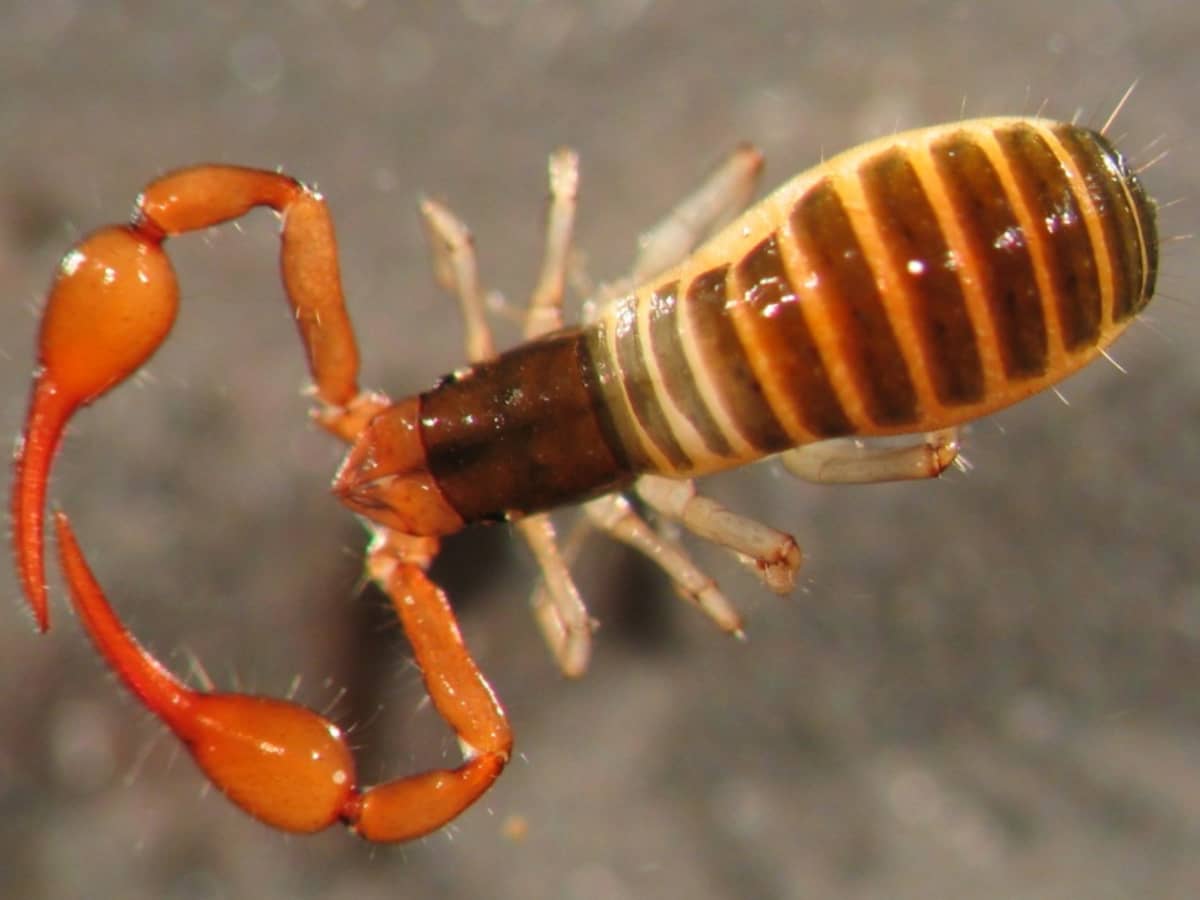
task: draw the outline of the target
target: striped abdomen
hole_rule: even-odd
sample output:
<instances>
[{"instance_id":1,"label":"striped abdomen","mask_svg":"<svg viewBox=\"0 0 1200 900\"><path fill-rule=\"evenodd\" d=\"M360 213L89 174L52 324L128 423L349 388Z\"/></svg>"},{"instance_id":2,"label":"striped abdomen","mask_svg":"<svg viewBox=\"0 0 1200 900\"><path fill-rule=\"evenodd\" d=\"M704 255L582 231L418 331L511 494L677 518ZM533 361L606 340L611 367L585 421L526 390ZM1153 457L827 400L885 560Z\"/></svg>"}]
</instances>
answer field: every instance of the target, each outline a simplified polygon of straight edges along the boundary
<instances>
[{"instance_id":1,"label":"striped abdomen","mask_svg":"<svg viewBox=\"0 0 1200 900\"><path fill-rule=\"evenodd\" d=\"M1119 153L1098 133L1044 119L983 119L923 129L865 144L800 175L751 209L675 269L608 308L593 326L521 347L473 371L468 388L453 382L421 398L439 425L425 430L431 471L468 519L514 509L539 509L617 486L642 471L689 475L719 470L800 444L833 437L933 431L980 417L1042 390L1084 365L1115 337L1153 294L1157 253L1154 207ZM462 416L478 414L489 424L464 430Z\"/></svg>"}]
</instances>

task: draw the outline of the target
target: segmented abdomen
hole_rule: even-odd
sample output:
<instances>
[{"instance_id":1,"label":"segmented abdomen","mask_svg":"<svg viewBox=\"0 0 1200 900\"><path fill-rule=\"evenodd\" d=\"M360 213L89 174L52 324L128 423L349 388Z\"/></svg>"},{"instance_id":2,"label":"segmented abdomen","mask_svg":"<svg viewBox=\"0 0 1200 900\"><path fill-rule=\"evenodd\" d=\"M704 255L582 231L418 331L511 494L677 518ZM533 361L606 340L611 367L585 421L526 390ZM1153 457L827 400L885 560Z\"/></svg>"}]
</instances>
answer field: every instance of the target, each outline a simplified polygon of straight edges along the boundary
<instances>
[{"instance_id":1,"label":"segmented abdomen","mask_svg":"<svg viewBox=\"0 0 1200 900\"><path fill-rule=\"evenodd\" d=\"M608 307L594 324L524 344L447 379L419 398L421 437L429 468L445 498L465 521L541 510L621 487L643 471L689 476L731 467L795 445L845 435L883 435L938 430L980 417L1044 389L1090 361L1122 330L1153 294L1157 256L1154 206L1121 156L1099 133L1046 120L1012 118L970 121L918 130L865 144L799 176L753 207L676 268Z\"/></svg>"},{"instance_id":2,"label":"segmented abdomen","mask_svg":"<svg viewBox=\"0 0 1200 900\"><path fill-rule=\"evenodd\" d=\"M1075 126L1034 118L965 121L889 137L849 151L800 176L757 205L674 270L613 305L583 335L600 424L606 440L632 470L694 475L725 468L799 444L836 436L897 434L945 428L998 410L1054 383L1093 359L1118 334L1153 294L1157 255L1154 207L1124 160L1102 135Z\"/></svg>"}]
</instances>

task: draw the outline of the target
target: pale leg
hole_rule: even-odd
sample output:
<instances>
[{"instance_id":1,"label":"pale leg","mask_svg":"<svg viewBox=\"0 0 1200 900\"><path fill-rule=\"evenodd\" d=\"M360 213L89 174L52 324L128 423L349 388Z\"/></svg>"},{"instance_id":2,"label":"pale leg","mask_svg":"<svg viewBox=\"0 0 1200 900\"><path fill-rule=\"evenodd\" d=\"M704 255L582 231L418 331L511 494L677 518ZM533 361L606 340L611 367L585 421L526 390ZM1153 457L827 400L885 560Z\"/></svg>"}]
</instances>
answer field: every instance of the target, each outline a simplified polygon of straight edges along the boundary
<instances>
[{"instance_id":1,"label":"pale leg","mask_svg":"<svg viewBox=\"0 0 1200 900\"><path fill-rule=\"evenodd\" d=\"M796 575L802 560L800 549L792 536L752 519L734 513L716 501L698 494L692 481L648 475L638 479L635 488L639 496L662 515L680 522L691 532L704 539L731 550L741 562L757 574L769 589L779 594L787 594L793 589Z\"/></svg>"},{"instance_id":2,"label":"pale leg","mask_svg":"<svg viewBox=\"0 0 1200 900\"><path fill-rule=\"evenodd\" d=\"M496 356L493 337L486 316L483 291L479 279L473 240L469 230L453 213L436 201L426 198L421 201L420 208L432 248L434 274L438 285L458 298L464 322L466 350L469 362L477 362Z\"/></svg>"},{"instance_id":3,"label":"pale leg","mask_svg":"<svg viewBox=\"0 0 1200 900\"><path fill-rule=\"evenodd\" d=\"M613 493L585 503L584 510L589 519L604 532L636 549L659 566L669 576L683 598L703 612L723 630L737 636L742 636L740 617L711 577L707 576L691 559L683 547L650 527L634 510L624 495Z\"/></svg>"},{"instance_id":4,"label":"pale leg","mask_svg":"<svg viewBox=\"0 0 1200 900\"><path fill-rule=\"evenodd\" d=\"M946 429L926 434L920 443L897 446L874 446L851 439L836 439L802 446L781 453L779 457L784 466L794 475L810 482L832 484L865 483L923 479L936 477L956 460L958 452L957 429Z\"/></svg>"}]
</instances>

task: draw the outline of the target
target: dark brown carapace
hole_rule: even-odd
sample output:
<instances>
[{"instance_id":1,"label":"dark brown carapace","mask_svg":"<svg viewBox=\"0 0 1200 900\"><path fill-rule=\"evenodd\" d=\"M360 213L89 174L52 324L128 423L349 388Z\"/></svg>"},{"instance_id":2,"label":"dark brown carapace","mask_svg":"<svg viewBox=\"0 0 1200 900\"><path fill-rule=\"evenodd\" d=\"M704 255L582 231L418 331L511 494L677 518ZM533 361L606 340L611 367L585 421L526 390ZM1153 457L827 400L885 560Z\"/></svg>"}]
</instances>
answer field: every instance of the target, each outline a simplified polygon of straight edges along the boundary
<instances>
[{"instance_id":1,"label":"dark brown carapace","mask_svg":"<svg viewBox=\"0 0 1200 900\"><path fill-rule=\"evenodd\" d=\"M777 591L788 591L801 560L794 539L697 495L690 478L776 454L797 475L822 482L864 482L935 476L956 457L956 427L1043 390L1097 357L1147 303L1154 291L1157 257L1154 205L1120 154L1098 132L1039 118L996 118L929 127L859 146L797 177L719 229L751 193L762 160L744 147L644 239L634 279L581 328L563 329L560 313L575 205L577 162L568 151L553 156L546 259L521 346L496 356L487 332L470 238L447 209L425 203L439 280L461 298L470 326L470 367L399 403L359 387L357 351L340 285L333 227L323 198L286 175L211 164L177 171L145 187L133 223L95 231L63 258L43 317L30 408L15 467L13 512L18 570L40 629L49 625L43 559L43 514L52 460L69 417L140 368L170 332L179 293L162 241L269 206L282 217L282 275L315 383L316 421L352 447L333 485L337 496L369 522L368 573L392 599L438 711L459 737L462 765L359 788L347 744L331 721L291 702L187 689L137 643L111 609L61 512L55 518L62 566L79 616L109 665L150 710L178 735L214 784L252 815L287 831L313 831L340 819L370 841L402 841L442 827L486 790L511 756L512 739L503 711L464 646L447 599L425 574L442 537L476 521L513 520L545 571L545 587L535 594L534 611L564 672L577 675L586 664L591 626L544 512L580 503L591 523L652 556L694 604L732 633L741 628L736 611L675 541L649 528L620 493L631 489L657 512L730 549ZM855 437L915 435L911 442L863 445Z\"/></svg>"}]
</instances>

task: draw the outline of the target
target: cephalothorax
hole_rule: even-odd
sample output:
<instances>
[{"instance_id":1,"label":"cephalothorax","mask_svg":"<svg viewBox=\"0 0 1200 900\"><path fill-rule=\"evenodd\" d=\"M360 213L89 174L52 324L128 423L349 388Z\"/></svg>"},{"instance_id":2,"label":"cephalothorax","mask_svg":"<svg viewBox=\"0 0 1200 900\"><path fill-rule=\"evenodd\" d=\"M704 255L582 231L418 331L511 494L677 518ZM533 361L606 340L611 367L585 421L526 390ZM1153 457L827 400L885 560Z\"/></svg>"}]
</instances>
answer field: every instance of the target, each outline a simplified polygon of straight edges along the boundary
<instances>
[{"instance_id":1,"label":"cephalothorax","mask_svg":"<svg viewBox=\"0 0 1200 900\"><path fill-rule=\"evenodd\" d=\"M441 828L486 791L511 756L512 738L503 711L465 648L447 599L425 574L442 537L478 520L511 519L532 549L546 575L533 609L563 672L578 675L587 664L592 624L558 550L547 509L581 502L589 521L656 560L689 599L730 633L741 629L733 607L676 542L648 527L620 491L633 490L652 510L733 551L779 593L790 589L801 557L794 539L696 494L690 478L778 453L787 468L812 481L857 482L933 477L956 457L955 428L1052 385L1099 355L1153 295L1157 258L1155 209L1127 164L1101 133L1043 119L1001 118L957 122L892 136L855 148L797 177L692 248L748 202L762 161L754 149L737 149L703 186L644 238L629 282L585 326L564 330L561 313L578 182L575 155L563 150L550 159L551 202L544 267L526 318L526 343L497 356L491 344L469 234L444 207L424 203L439 281L459 296L466 314L470 367L399 403L359 387L356 344L344 305L331 218L321 196L282 173L216 165L179 170L145 187L132 222L91 233L63 258L42 320L36 373L24 435L16 456L13 513L17 568L40 629L48 627L43 548L45 494L52 460L70 415L134 373L167 337L179 294L162 241L269 206L282 218L282 275L314 380L315 420L351 446L333 490L371 529L366 570L393 601L436 708L459 738L465 762L366 788L359 787L349 749L333 722L292 702L187 689L133 639L109 606L61 512L55 518L61 562L76 607L93 642L127 686L179 737L214 784L249 813L284 830L314 831L340 820L371 841L400 841ZM857 438L912 434L909 443L864 446Z\"/></svg>"}]
</instances>

